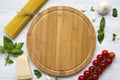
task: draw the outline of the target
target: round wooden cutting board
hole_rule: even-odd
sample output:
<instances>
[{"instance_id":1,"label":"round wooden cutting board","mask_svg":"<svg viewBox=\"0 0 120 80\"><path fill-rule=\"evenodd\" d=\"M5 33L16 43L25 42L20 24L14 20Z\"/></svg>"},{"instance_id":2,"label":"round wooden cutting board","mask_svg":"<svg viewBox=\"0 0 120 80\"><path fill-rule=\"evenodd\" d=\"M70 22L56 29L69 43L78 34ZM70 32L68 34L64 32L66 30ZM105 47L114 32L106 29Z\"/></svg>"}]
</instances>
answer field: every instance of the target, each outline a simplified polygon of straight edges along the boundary
<instances>
[{"instance_id":1,"label":"round wooden cutting board","mask_svg":"<svg viewBox=\"0 0 120 80\"><path fill-rule=\"evenodd\" d=\"M32 60L37 67L44 72L55 76L66 76L74 74L77 72L78 72L86 66L91 59L92 55L93 56L96 44L96 37L95 32L93 26L88 18L81 12L73 8L62 6L56 6L47 9L39 14L35 19L30 27L29 31L28 29L27 40L27 46L29 54Z\"/></svg>"}]
</instances>

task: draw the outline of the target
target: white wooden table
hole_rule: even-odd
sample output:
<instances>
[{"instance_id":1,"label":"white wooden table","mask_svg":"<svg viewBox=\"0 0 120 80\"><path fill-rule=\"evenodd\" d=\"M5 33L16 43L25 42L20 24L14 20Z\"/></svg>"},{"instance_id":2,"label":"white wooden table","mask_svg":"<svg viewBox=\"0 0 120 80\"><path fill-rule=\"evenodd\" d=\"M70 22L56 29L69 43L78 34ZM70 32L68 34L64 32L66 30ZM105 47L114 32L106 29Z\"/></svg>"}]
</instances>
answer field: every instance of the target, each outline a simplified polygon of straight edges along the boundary
<instances>
[{"instance_id":1,"label":"white wooden table","mask_svg":"<svg viewBox=\"0 0 120 80\"><path fill-rule=\"evenodd\" d=\"M119 80L120 76L120 0L109 0L107 1L111 4L111 8L115 8L114 7L118 9L119 16L116 18L111 17L112 9L111 10L109 13L110 14L105 15L106 21L105 33L105 37L103 43L100 45L97 40L95 53L92 59L93 60L95 59L97 54L99 53L104 49L106 49L110 51L114 51L116 53L116 57L111 65L104 71L102 75L101 74L99 80ZM70 6L75 8L79 10L82 6L86 7L86 11L85 13L89 18L90 20L93 15L96 15L97 19L96 20L93 24L97 35L97 31L99 28L99 23L102 16L101 16L95 11L96 12L91 12L90 9L92 5L96 10L97 6L99 6L97 5L106 0L49 0L40 11L40 12L49 7L57 5L57 6L59 5ZM18 11L25 5L28 0L0 0L0 45L2 45L3 41L3 36L6 35L4 31L4 28L13 17L17 14L16 11ZM15 63L14 64L5 66L5 58L6 54L4 54L0 53L0 80L16 80L16 62L17 58L13 57L11 58L13 59ZM28 53L26 47L26 35L29 27L32 21L24 28L24 29L14 41L20 42L24 42L25 44L23 48L24 52L26 53L23 53L28 55ZM82 74L84 70L85 70L92 64L92 60L82 71L74 75L67 77L62 77L57 79L60 80L77 80L78 76ZM32 69L33 79L31 80L37 80L36 76L34 75L33 70L37 68L36 67L32 62L31 59L29 59L31 68ZM117 34L117 38L113 43L112 38L112 33L116 33ZM43 72L43 76L38 80L46 80L45 78L47 74L44 74ZM53 77L52 75L53 79L54 80L54 75Z\"/></svg>"}]
</instances>

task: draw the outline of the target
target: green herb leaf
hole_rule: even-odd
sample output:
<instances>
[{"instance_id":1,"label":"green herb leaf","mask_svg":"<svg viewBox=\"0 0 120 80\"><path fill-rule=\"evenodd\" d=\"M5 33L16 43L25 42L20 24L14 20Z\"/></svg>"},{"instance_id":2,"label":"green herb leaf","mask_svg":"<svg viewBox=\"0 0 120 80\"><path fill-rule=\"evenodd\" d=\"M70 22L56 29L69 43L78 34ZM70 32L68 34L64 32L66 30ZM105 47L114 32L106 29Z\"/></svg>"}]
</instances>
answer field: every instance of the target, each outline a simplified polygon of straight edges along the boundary
<instances>
[{"instance_id":1,"label":"green herb leaf","mask_svg":"<svg viewBox=\"0 0 120 80\"><path fill-rule=\"evenodd\" d=\"M115 8L113 8L112 16L115 17L119 16L118 15L117 9Z\"/></svg>"},{"instance_id":2,"label":"green herb leaf","mask_svg":"<svg viewBox=\"0 0 120 80\"><path fill-rule=\"evenodd\" d=\"M0 51L5 52L5 50L8 54L8 55L5 59L6 61L5 65L9 64L13 64L14 63L9 57L9 55L17 56L17 55L21 55L23 53L23 49L22 51L21 49L24 43L21 42L17 43L13 43L12 40L5 36L4 35L3 42L4 47L2 46L0 46Z\"/></svg>"},{"instance_id":3,"label":"green herb leaf","mask_svg":"<svg viewBox=\"0 0 120 80\"><path fill-rule=\"evenodd\" d=\"M15 42L14 47L14 49L17 45L17 42Z\"/></svg>"},{"instance_id":4,"label":"green herb leaf","mask_svg":"<svg viewBox=\"0 0 120 80\"><path fill-rule=\"evenodd\" d=\"M4 36L4 47L6 50L10 50L14 48L14 44L13 43L8 37Z\"/></svg>"},{"instance_id":5,"label":"green herb leaf","mask_svg":"<svg viewBox=\"0 0 120 80\"><path fill-rule=\"evenodd\" d=\"M10 52L7 52L13 55L19 55L23 54L24 51L22 50L16 49L11 50Z\"/></svg>"},{"instance_id":6,"label":"green herb leaf","mask_svg":"<svg viewBox=\"0 0 120 80\"><path fill-rule=\"evenodd\" d=\"M93 7L93 5L90 10L94 12L95 11Z\"/></svg>"},{"instance_id":7,"label":"green herb leaf","mask_svg":"<svg viewBox=\"0 0 120 80\"><path fill-rule=\"evenodd\" d=\"M20 42L17 44L16 45L15 49L19 49L19 51L22 47L24 43Z\"/></svg>"},{"instance_id":8,"label":"green herb leaf","mask_svg":"<svg viewBox=\"0 0 120 80\"><path fill-rule=\"evenodd\" d=\"M97 37L100 44L101 44L104 38L104 34L105 22L105 18L103 16L102 19L100 21L100 29L98 31L98 36Z\"/></svg>"},{"instance_id":9,"label":"green herb leaf","mask_svg":"<svg viewBox=\"0 0 120 80\"><path fill-rule=\"evenodd\" d=\"M8 64L13 64L14 63L13 60L12 61L9 57L9 54L5 59L6 61L5 66Z\"/></svg>"},{"instance_id":10,"label":"green herb leaf","mask_svg":"<svg viewBox=\"0 0 120 80\"><path fill-rule=\"evenodd\" d=\"M34 74L35 74L37 78L40 78L42 75L40 71L36 70L34 70Z\"/></svg>"},{"instance_id":11,"label":"green herb leaf","mask_svg":"<svg viewBox=\"0 0 120 80\"><path fill-rule=\"evenodd\" d=\"M21 55L23 53L23 49L22 51L21 49L24 43L21 42L17 43L14 44L8 37L4 36L4 47L7 51L9 54L16 55Z\"/></svg>"},{"instance_id":12,"label":"green herb leaf","mask_svg":"<svg viewBox=\"0 0 120 80\"><path fill-rule=\"evenodd\" d=\"M99 31L98 34L97 38L98 38L99 43L101 44L104 38L104 32L103 31Z\"/></svg>"},{"instance_id":13,"label":"green herb leaf","mask_svg":"<svg viewBox=\"0 0 120 80\"><path fill-rule=\"evenodd\" d=\"M112 40L114 41L115 40L117 35L114 33L113 32L113 36Z\"/></svg>"},{"instance_id":14,"label":"green herb leaf","mask_svg":"<svg viewBox=\"0 0 120 80\"><path fill-rule=\"evenodd\" d=\"M105 18L103 16L100 22L100 30L104 31L105 25Z\"/></svg>"},{"instance_id":15,"label":"green herb leaf","mask_svg":"<svg viewBox=\"0 0 120 80\"><path fill-rule=\"evenodd\" d=\"M0 46L0 50L1 52L5 52L6 51L4 47L2 46Z\"/></svg>"}]
</instances>

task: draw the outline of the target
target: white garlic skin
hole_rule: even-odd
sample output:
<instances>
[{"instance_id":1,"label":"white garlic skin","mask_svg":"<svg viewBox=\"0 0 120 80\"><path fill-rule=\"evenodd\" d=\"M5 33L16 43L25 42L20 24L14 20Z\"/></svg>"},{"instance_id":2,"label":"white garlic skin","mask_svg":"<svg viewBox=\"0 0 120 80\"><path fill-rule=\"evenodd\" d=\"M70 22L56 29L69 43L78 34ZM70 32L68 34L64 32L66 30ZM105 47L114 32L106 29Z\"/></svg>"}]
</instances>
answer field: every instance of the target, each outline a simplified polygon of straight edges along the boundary
<instances>
[{"instance_id":1,"label":"white garlic skin","mask_svg":"<svg viewBox=\"0 0 120 80\"><path fill-rule=\"evenodd\" d=\"M98 7L97 11L98 13L103 15L107 14L110 10L110 4L107 2L103 2L105 3L100 4Z\"/></svg>"}]
</instances>

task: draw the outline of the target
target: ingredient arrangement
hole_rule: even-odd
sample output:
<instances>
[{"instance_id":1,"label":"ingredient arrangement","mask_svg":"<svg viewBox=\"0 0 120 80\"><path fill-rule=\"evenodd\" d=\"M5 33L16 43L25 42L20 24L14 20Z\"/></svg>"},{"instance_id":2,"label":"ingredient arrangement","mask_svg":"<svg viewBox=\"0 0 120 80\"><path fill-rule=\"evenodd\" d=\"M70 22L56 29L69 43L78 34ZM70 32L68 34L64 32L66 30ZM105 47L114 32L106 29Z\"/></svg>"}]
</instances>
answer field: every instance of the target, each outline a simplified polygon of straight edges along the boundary
<instances>
[{"instance_id":1,"label":"ingredient arrangement","mask_svg":"<svg viewBox=\"0 0 120 80\"><path fill-rule=\"evenodd\" d=\"M15 42L15 43L11 40L14 39L15 39L19 33L20 33L27 23L31 20L33 16L37 14L37 11L49 0L45 0L37 1L35 2L32 0L31 0L19 11L17 11L17 14L9 24L4 28L6 33L12 38L12 39L11 39L6 36L3 37L3 44L4 45L0 46L0 51L2 54L6 54L5 61L5 66L7 65L14 64L14 62L12 59L12 57L17 57L17 61L16 64L17 70L16 69L17 76L16 74L17 79L23 79L21 80L28 79L32 79L33 75L32 74L33 71L34 76L36 76L35 78L39 79L43 76L41 71L39 69L35 69L32 71L30 70L32 70L29 64L28 56L22 54L25 52L22 49L22 48L24 44L23 42ZM114 52L108 52L108 50L104 50L99 54L98 54L95 60L93 60L92 64L88 69L84 71L82 75L78 76L79 77L75 79L82 80L99 80L99 76L102 76L102 74L106 68L110 66L112 64L113 60L115 57L116 56ZM101 19L100 18L99 29L95 32L97 32L97 37L98 41L100 44L101 45L104 40L107 27L107 22L108 18L106 18L106 16L110 11L111 13L111 17L115 19L114 20L119 16L118 13L119 11L114 7L113 9L111 6L108 2L104 2L97 7L97 9L92 6L88 9L93 13L97 12L99 15ZM52 50L54 50L50 48L53 46L51 46L55 41L53 38L54 37L50 37L50 32L56 32L57 31L53 31L55 27L52 30L50 27L49 29L45 28L46 25L46 23L49 23L49 27L54 23L54 25L57 18L55 17L53 17L53 15L55 16L57 15L53 13L52 18L51 16L52 20L46 20L48 19L44 17L46 21L46 22L40 22L45 25L38 24L41 26L44 26L44 29L42 27L43 31L47 32L45 30L46 29L51 31L48 33L49 35L47 44L48 43L52 43L47 47L48 51L48 52L52 52L51 54L53 54ZM57 14L59 15L58 19L58 20L62 20L58 22L59 26L63 26L63 28L58 28L60 29L58 31L62 30L62 34L66 35L67 34L67 30L69 29L70 30L70 26L73 25L72 22L77 23L74 25L78 24L79 19L71 19L70 17L68 18L65 15L64 18L68 19L69 22L70 23L66 23L65 21L67 21L59 17L63 15L61 13ZM79 39L75 35L79 29L75 27L73 28L71 28L71 30L74 29L74 33L75 32L72 36L74 37L70 40L72 41ZM34 29L34 31L31 33L27 35L31 38L27 40L32 40L33 36L35 39L29 43L29 44L31 43L38 38L32 35L32 39L30 36L35 30L40 30L35 32L39 32L40 32L41 29L36 28L36 25ZM114 41L119 38L118 37L116 33L114 32L112 32L111 37L111 41ZM56 77L52 78L50 76L46 76L45 80L60 80ZM63 46L60 49L64 46L63 51L61 50L58 50L62 52L61 53L59 56L59 59L61 54L64 53L67 48L66 49L66 44L65 46L61 45ZM81 12L85 13L86 11L87 13L87 8L83 7L81 7ZM50 57L51 55L47 56L41 57L43 59L43 63L45 62L46 63L47 57ZM59 62L63 60L64 60L63 62L70 56L68 54L66 59L60 59L60 61L57 60L58 56L54 58ZM96 21L97 17L94 15L91 20L94 22ZM48 60L50 61L50 67L51 65L53 69L54 67L52 63L56 60L51 61L51 59ZM47 33L43 34L45 33L41 31L42 34L40 34L43 39L47 39L44 37L43 36ZM77 63L72 58L68 60L73 60L71 64ZM63 66L63 69L67 69L68 67L69 64L67 64L67 67L65 66ZM78 57L77 61L78 60L81 62L79 59L81 59L84 56L80 55L82 57ZM67 43L69 39L65 38L67 42L62 42L65 44ZM46 43L45 41L41 42L43 41L40 42L42 45ZM54 70L58 69L61 65L56 64L58 68L57 68ZM64 25L60 25L63 24L62 21L65 22L65 24ZM64 72L62 76L66 75L64 71L62 72ZM66 26L66 25L68 26L69 24L69 28L67 29ZM84 34L87 29L83 29L84 30ZM55 34L51 35L53 36L59 33L55 33ZM52 39L53 41L53 42L50 42L50 40ZM61 8L57 8L61 10L63 9ZM48 12L53 12L49 10L48 10ZM35 57L35 61L38 57L38 54L36 59ZM77 43L78 42L72 44L79 44ZM69 11L71 12L75 11L74 9L73 11ZM56 20L52 22L50 22L53 20ZM61 37L60 39L63 41L63 40ZM29 50L34 50L30 48ZM55 56L59 54L55 54L54 53ZM34 4L36 5L33 5L33 2L35 3ZM79 11L78 12L76 11L77 15ZM94 39L95 38L90 38L90 39ZM44 48L43 49L41 48L40 50L43 50ZM45 13L45 12L43 14L47 15ZM64 11L63 14L65 14L66 15ZM39 21L42 21L40 20L36 19ZM91 45L93 44L95 43L91 43ZM53 59L53 55L52 55L52 59ZM47 63L47 67L48 65L49 63ZM87 51L87 47L86 50L84 51ZM32 52L33 54L33 51L29 51ZM41 14L40 12L39 16ZM66 28L66 30L64 30L65 28ZM92 30L93 32L95 31L93 30ZM60 44L61 43L57 44L60 45ZM82 46L82 47L86 48L83 46ZM75 51L75 49L72 50ZM86 55L85 52L84 55ZM34 55L32 54L31 54L32 56ZM58 73L57 71L56 75ZM70 10L72 9L67 9ZM71 21L74 20L76 21ZM91 27L90 30L92 29ZM57 39L58 41L58 36ZM85 40L84 42L86 43ZM35 48L36 50L36 45ZM48 55L47 52L46 54ZM66 54L62 55L63 56ZM41 61L40 58L39 60ZM112 8L112 10L110 9ZM65 10L64 8L63 10ZM57 11L59 12L61 11ZM70 15L71 13L68 15ZM82 13L81 15L83 15ZM16 26L17 24L17 28ZM96 27L95 25L94 27ZM32 31L31 29L30 31ZM76 29L77 31L75 31ZM68 32L70 32L69 30ZM79 32L81 32L80 30ZM67 36L69 36L68 34ZM89 42L89 38L88 40ZM40 41L36 41L38 42ZM72 45L74 46L76 45ZM43 47L45 46L41 46ZM76 46L75 48L77 48ZM38 51L40 52L42 51ZM41 55L40 53L39 55ZM77 53L76 55L78 55ZM71 55L73 56L75 55ZM72 57L74 58L76 57ZM49 70L48 72L50 72ZM73 73L75 73L74 71ZM55 74L54 76L56 76ZM56 11L56 8L55 9ZM42 19L43 21L43 18ZM85 21L84 22L85 24ZM33 27L33 24L32 25ZM38 47L37 48L38 50ZM55 51L55 48L54 49Z\"/></svg>"},{"instance_id":2,"label":"ingredient arrangement","mask_svg":"<svg viewBox=\"0 0 120 80\"><path fill-rule=\"evenodd\" d=\"M113 59L114 59L115 55L115 53L113 52L108 52L107 50L103 50L101 54L98 54L95 60L94 59L92 63L94 64L87 69L89 70L85 70L82 76L81 74L78 78L78 80L98 80L99 79L99 75L101 75L104 70L111 64Z\"/></svg>"}]
</instances>

